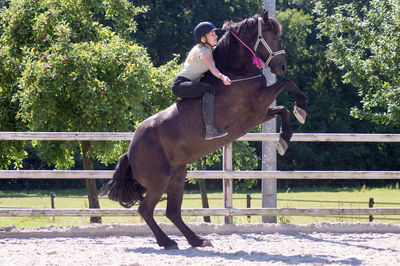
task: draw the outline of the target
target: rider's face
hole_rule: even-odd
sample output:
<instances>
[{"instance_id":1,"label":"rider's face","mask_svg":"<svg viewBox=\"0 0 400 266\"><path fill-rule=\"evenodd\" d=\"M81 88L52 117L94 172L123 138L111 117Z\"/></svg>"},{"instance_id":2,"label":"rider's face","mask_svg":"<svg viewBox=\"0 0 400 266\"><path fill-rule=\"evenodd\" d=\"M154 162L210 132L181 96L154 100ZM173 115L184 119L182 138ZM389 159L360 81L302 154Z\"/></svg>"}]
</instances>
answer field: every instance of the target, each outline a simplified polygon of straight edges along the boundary
<instances>
[{"instance_id":1,"label":"rider's face","mask_svg":"<svg viewBox=\"0 0 400 266\"><path fill-rule=\"evenodd\" d=\"M208 42L211 46L215 46L217 45L218 37L215 31L216 30L213 30L206 34L206 37Z\"/></svg>"}]
</instances>

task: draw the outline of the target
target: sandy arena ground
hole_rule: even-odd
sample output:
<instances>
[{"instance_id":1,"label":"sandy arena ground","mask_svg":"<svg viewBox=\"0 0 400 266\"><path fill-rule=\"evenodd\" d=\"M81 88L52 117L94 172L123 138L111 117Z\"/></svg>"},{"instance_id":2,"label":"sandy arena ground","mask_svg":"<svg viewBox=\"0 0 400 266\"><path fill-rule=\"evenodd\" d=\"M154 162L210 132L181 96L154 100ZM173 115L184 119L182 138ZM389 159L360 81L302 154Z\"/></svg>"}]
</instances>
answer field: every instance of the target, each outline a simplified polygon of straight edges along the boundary
<instances>
[{"instance_id":1,"label":"sandy arena ground","mask_svg":"<svg viewBox=\"0 0 400 266\"><path fill-rule=\"evenodd\" d=\"M146 225L123 225L119 224L103 225L91 225L75 227L54 227L30 228L0 227L0 265L128 265L240 265L400 265L400 225L376 223L318 223L305 225L266 224L220 225L199 223L188 225L196 232L212 241L213 247L191 248L183 237L179 234L174 226L169 224L160 224L164 231L179 244L179 250L164 250L158 246Z\"/></svg>"}]
</instances>

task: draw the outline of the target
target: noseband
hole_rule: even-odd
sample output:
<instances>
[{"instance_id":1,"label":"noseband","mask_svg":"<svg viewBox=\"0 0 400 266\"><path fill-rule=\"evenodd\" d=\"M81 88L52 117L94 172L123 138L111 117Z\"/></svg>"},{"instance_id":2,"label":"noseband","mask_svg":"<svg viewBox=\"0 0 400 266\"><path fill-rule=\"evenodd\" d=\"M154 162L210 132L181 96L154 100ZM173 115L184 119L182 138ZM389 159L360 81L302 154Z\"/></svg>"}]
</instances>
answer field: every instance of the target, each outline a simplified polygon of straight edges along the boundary
<instances>
[{"instance_id":1,"label":"noseband","mask_svg":"<svg viewBox=\"0 0 400 266\"><path fill-rule=\"evenodd\" d=\"M262 18L258 17L258 33L257 40L254 47L254 51L245 44L236 34L231 31L230 32L248 49L253 55L253 62L257 67L261 68L263 67L262 60L256 57L257 48L258 48L260 42L262 43L269 53L269 57L265 63L266 66L268 66L273 57L283 54L285 54L285 52L283 49L275 52L274 53L268 44L265 40L262 35Z\"/></svg>"}]
</instances>

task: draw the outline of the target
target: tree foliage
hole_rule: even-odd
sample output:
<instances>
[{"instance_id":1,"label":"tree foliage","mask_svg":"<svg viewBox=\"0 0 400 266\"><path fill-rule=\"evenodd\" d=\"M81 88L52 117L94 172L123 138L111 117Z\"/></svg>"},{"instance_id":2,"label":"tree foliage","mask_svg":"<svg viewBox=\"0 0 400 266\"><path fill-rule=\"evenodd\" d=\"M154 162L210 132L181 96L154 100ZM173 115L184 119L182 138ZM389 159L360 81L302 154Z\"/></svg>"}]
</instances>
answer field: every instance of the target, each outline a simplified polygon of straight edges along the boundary
<instances>
[{"instance_id":1,"label":"tree foliage","mask_svg":"<svg viewBox=\"0 0 400 266\"><path fill-rule=\"evenodd\" d=\"M1 11L2 47L2 65L7 81L2 83L2 88L11 88L12 102L18 112L6 117L15 117L30 131L133 131L138 123L158 108L150 107L160 103L158 93L165 90L174 75L176 67L175 60L158 69L154 67L145 48L130 40L130 33L136 29L136 23L133 19L134 15L145 10L141 7L136 7L124 0L118 1L67 0L61 1L31 0L29 1L15 0L10 2L10 7ZM80 146L75 142L38 142L38 149L42 159L59 168L71 168L74 163L74 154ZM92 155L104 163L114 162L126 149L126 144L111 142L92 142ZM163 105L173 98L166 92L164 98Z\"/></svg>"},{"instance_id":2,"label":"tree foliage","mask_svg":"<svg viewBox=\"0 0 400 266\"><path fill-rule=\"evenodd\" d=\"M371 0L368 5L364 5L361 9L353 3L338 6L331 15L322 3L317 5L316 10L318 16L319 28L322 34L328 38L330 42L328 48L328 57L344 72L342 80L346 83L350 83L356 87L361 100L361 107L353 107L351 115L360 119L366 119L379 124L400 126L400 81L399 77L400 65L400 5L398 1L390 0Z\"/></svg>"}]
</instances>

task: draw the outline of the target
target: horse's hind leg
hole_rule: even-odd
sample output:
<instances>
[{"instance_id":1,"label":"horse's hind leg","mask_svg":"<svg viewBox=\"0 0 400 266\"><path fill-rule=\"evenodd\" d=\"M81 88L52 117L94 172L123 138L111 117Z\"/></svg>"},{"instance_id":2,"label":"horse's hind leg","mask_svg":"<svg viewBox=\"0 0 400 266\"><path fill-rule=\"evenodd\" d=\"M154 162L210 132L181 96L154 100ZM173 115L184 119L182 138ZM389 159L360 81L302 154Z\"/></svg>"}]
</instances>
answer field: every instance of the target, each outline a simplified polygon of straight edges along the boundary
<instances>
[{"instance_id":1,"label":"horse's hind leg","mask_svg":"<svg viewBox=\"0 0 400 266\"><path fill-rule=\"evenodd\" d=\"M284 155L288 147L288 145L292 136L292 132L290 124L290 113L286 107L282 106L275 106L277 107L272 107L268 109L268 112L263 122L265 122L277 116L278 115L281 119L281 125L278 142L276 144L276 148L280 155Z\"/></svg>"},{"instance_id":2,"label":"horse's hind leg","mask_svg":"<svg viewBox=\"0 0 400 266\"><path fill-rule=\"evenodd\" d=\"M144 199L141 203L138 210L141 215L152 231L156 238L158 245L163 247L166 249L177 249L177 243L168 237L161 229L156 222L154 218L153 214L155 207L160 200L164 191L165 191L166 185L165 185L163 190L162 186L157 186L158 189L147 188L146 195ZM168 177L165 178L168 180Z\"/></svg>"},{"instance_id":3,"label":"horse's hind leg","mask_svg":"<svg viewBox=\"0 0 400 266\"><path fill-rule=\"evenodd\" d=\"M187 172L186 166L183 166L173 170L172 177L167 189L167 204L166 215L174 224L180 231L185 237L190 245L196 247L212 246L210 241L199 237L183 222L181 214L181 207L183 199L185 179Z\"/></svg>"}]
</instances>

